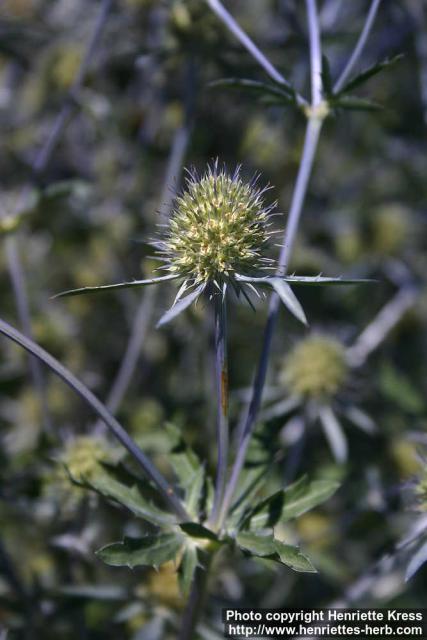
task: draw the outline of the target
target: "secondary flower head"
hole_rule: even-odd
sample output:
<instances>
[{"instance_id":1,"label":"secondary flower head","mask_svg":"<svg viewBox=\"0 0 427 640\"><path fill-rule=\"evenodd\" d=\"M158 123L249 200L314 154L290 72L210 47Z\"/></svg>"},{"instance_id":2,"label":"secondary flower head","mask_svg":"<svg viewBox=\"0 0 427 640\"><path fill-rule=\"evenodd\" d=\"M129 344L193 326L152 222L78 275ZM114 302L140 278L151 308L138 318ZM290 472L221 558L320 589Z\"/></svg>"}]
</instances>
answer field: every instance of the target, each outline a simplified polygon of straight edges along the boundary
<instances>
[{"instance_id":1,"label":"secondary flower head","mask_svg":"<svg viewBox=\"0 0 427 640\"><path fill-rule=\"evenodd\" d=\"M237 274L254 274L273 262L262 255L271 234L269 230L269 216L273 206L265 206L263 196L267 188L259 189L254 179L251 183L244 183L237 168L233 175L228 174L215 163L200 178L193 172L189 172L185 190L177 199L165 237L157 245L170 273L191 281L196 285L229 281Z\"/></svg>"},{"instance_id":2,"label":"secondary flower head","mask_svg":"<svg viewBox=\"0 0 427 640\"><path fill-rule=\"evenodd\" d=\"M347 366L344 347L337 341L331 338L320 336L310 336L299 343L287 357L281 375L281 379L295 395L316 398L332 398L344 383L347 372Z\"/></svg>"}]
</instances>

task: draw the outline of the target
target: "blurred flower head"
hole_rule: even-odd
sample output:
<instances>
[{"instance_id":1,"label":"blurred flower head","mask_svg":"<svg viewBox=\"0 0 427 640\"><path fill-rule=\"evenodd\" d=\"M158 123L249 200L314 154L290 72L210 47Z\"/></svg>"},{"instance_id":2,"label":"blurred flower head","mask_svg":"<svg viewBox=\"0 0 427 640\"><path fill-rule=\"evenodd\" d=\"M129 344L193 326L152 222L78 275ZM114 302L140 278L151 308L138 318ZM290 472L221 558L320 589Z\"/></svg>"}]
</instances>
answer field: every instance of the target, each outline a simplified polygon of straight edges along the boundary
<instances>
[{"instance_id":1,"label":"blurred flower head","mask_svg":"<svg viewBox=\"0 0 427 640\"><path fill-rule=\"evenodd\" d=\"M286 385L294 395L312 398L331 398L338 392L344 383L347 373L347 366L344 347L336 339L320 336L310 336L298 343L286 358L281 373L281 382Z\"/></svg>"}]
</instances>

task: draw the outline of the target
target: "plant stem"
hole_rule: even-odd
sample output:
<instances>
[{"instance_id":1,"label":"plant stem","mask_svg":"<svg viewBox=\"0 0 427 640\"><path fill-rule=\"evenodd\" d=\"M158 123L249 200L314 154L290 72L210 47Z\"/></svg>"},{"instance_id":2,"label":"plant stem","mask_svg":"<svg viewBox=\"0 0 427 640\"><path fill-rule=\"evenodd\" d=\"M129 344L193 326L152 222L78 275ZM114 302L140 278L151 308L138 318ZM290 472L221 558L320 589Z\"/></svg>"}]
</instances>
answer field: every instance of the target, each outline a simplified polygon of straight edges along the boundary
<instances>
[{"instance_id":1,"label":"plant stem","mask_svg":"<svg viewBox=\"0 0 427 640\"><path fill-rule=\"evenodd\" d=\"M358 61L364 48L372 28L381 0L372 0L371 6L367 15L365 23L361 33L353 51L344 69L333 87L333 92L336 93L342 89L356 64Z\"/></svg>"},{"instance_id":2,"label":"plant stem","mask_svg":"<svg viewBox=\"0 0 427 640\"><path fill-rule=\"evenodd\" d=\"M251 400L248 409L246 420L241 422L241 431L238 435L238 447L236 457L221 507L219 522L220 528L224 522L231 504L245 459L247 450L259 410L268 367L270 352L279 309L279 297L274 293L270 299L269 311L263 338L263 342L261 354L253 385ZM293 194L290 211L285 231L283 243L279 258L278 274L282 275L286 273L289 261L293 248L316 152L323 121L313 109L308 119L301 161ZM312 107L316 107L320 98L318 80L314 77L318 73L321 56L319 33L315 0L307 0L309 26L311 61L311 83L314 91L312 97Z\"/></svg>"},{"instance_id":3,"label":"plant stem","mask_svg":"<svg viewBox=\"0 0 427 640\"><path fill-rule=\"evenodd\" d=\"M29 302L27 292L24 273L20 257L19 245L18 244L19 236L11 235L6 238L5 245L6 259L17 311L19 322L22 330L27 337L32 337L32 333ZM50 434L52 431L52 426L48 406L44 373L37 358L30 355L28 360L29 364L30 373L39 401L42 423L46 433Z\"/></svg>"},{"instance_id":4,"label":"plant stem","mask_svg":"<svg viewBox=\"0 0 427 640\"><path fill-rule=\"evenodd\" d=\"M311 84L312 106L317 106L322 101L322 60L320 36L319 24L316 5L316 0L306 0L306 6L308 22L310 54Z\"/></svg>"},{"instance_id":5,"label":"plant stem","mask_svg":"<svg viewBox=\"0 0 427 640\"><path fill-rule=\"evenodd\" d=\"M228 397L228 371L227 348L227 320L226 297L225 292L214 293L215 329L215 367L217 394L217 431L218 453L216 484L214 502L209 521L212 527L216 527L220 509L224 494L228 463L229 438Z\"/></svg>"},{"instance_id":6,"label":"plant stem","mask_svg":"<svg viewBox=\"0 0 427 640\"><path fill-rule=\"evenodd\" d=\"M183 615L182 624L178 638L178 640L193 640L199 618L203 610L207 594L207 585L211 559L203 566L198 566L195 572L189 598Z\"/></svg>"},{"instance_id":7,"label":"plant stem","mask_svg":"<svg viewBox=\"0 0 427 640\"><path fill-rule=\"evenodd\" d=\"M46 365L86 402L107 425L113 434L137 461L147 477L151 480L172 510L184 521L191 520L178 497L169 483L148 458L99 399L77 378L59 362L45 350L4 321L0 319L0 332L36 357Z\"/></svg>"},{"instance_id":8,"label":"plant stem","mask_svg":"<svg viewBox=\"0 0 427 640\"><path fill-rule=\"evenodd\" d=\"M206 0L212 10L231 32L247 50L250 54L273 80L278 83L290 87L292 86L287 79L281 74L259 49L248 35L243 30L219 0ZM297 95L297 101L299 105L303 105L307 103L302 96Z\"/></svg>"}]
</instances>

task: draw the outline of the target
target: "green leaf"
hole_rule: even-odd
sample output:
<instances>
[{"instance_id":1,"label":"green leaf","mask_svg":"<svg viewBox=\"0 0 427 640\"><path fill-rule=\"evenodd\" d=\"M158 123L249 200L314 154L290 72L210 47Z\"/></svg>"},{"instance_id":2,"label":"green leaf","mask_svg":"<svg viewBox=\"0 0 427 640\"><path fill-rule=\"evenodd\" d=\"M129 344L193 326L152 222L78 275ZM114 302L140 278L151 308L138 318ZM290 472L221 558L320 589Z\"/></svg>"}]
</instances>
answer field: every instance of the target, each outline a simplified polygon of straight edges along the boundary
<instances>
[{"instance_id":1,"label":"green leaf","mask_svg":"<svg viewBox=\"0 0 427 640\"><path fill-rule=\"evenodd\" d=\"M193 547L187 547L184 552L178 571L178 580L180 589L183 597L187 598L190 592L191 587L194 575L198 565L198 555L197 548Z\"/></svg>"},{"instance_id":2,"label":"green leaf","mask_svg":"<svg viewBox=\"0 0 427 640\"><path fill-rule=\"evenodd\" d=\"M384 70L388 69L403 58L403 54L399 54L390 59L387 59L376 64L370 67L361 73L351 80L339 91L337 95L348 93L352 91L366 82L370 78Z\"/></svg>"},{"instance_id":3,"label":"green leaf","mask_svg":"<svg viewBox=\"0 0 427 640\"><path fill-rule=\"evenodd\" d=\"M186 523L180 523L179 525L183 532L192 538L203 539L214 541L218 541L217 535L209 529L198 523L194 522L190 522Z\"/></svg>"},{"instance_id":4,"label":"green leaf","mask_svg":"<svg viewBox=\"0 0 427 640\"><path fill-rule=\"evenodd\" d=\"M205 480L205 471L203 466L198 457L194 452L185 442L182 437L180 430L170 423L166 427L173 443L173 447L169 455L169 459L180 486L184 490L185 496L184 501L189 514L197 518L200 512L201 502Z\"/></svg>"},{"instance_id":5,"label":"green leaf","mask_svg":"<svg viewBox=\"0 0 427 640\"><path fill-rule=\"evenodd\" d=\"M275 539L275 544L276 552L279 557L281 562L295 571L298 572L317 573L317 571L307 556L300 551L298 547L291 545L285 544Z\"/></svg>"},{"instance_id":6,"label":"green leaf","mask_svg":"<svg viewBox=\"0 0 427 640\"><path fill-rule=\"evenodd\" d=\"M247 526L251 529L273 528L278 522L284 523L299 516L330 498L340 485L336 481L330 480L318 480L309 482L307 476L304 476L285 489L278 491L256 505L244 520L243 526Z\"/></svg>"},{"instance_id":7,"label":"green leaf","mask_svg":"<svg viewBox=\"0 0 427 640\"><path fill-rule=\"evenodd\" d=\"M273 536L269 533L263 534L259 532L240 532L236 537L236 541L239 547L253 555L263 557L274 556L276 552L276 549Z\"/></svg>"},{"instance_id":8,"label":"green leaf","mask_svg":"<svg viewBox=\"0 0 427 640\"><path fill-rule=\"evenodd\" d=\"M259 532L241 532L236 538L237 545L243 550L254 556L270 558L287 566L298 572L308 572L312 573L316 571L309 559L295 546L285 544L275 538L270 534L266 534Z\"/></svg>"},{"instance_id":9,"label":"green leaf","mask_svg":"<svg viewBox=\"0 0 427 640\"><path fill-rule=\"evenodd\" d=\"M176 558L184 543L184 539L182 535L174 533L162 533L158 535L150 535L139 538L125 538L123 542L113 543L105 546L96 552L102 561L111 566L125 566L132 568L139 566L152 566L157 567L167 562Z\"/></svg>"},{"instance_id":10,"label":"green leaf","mask_svg":"<svg viewBox=\"0 0 427 640\"><path fill-rule=\"evenodd\" d=\"M333 88L329 61L326 55L322 55L322 74L321 72L323 91L327 98L332 96L333 92Z\"/></svg>"},{"instance_id":11,"label":"green leaf","mask_svg":"<svg viewBox=\"0 0 427 640\"><path fill-rule=\"evenodd\" d=\"M130 288L156 284L166 281L177 279L178 276L174 275L168 275L155 278L142 280L136 280L114 284L79 288L65 291L55 295L51 298L55 299L63 297L68 297L93 293L97 293L112 290Z\"/></svg>"},{"instance_id":12,"label":"green leaf","mask_svg":"<svg viewBox=\"0 0 427 640\"><path fill-rule=\"evenodd\" d=\"M163 511L144 498L136 484L130 487L115 478L113 469L104 467L106 470L94 475L90 478L85 478L83 483L77 482L77 484L83 484L106 498L114 500L128 509L135 515L144 519L156 525L161 526L169 525L176 522L176 517Z\"/></svg>"},{"instance_id":13,"label":"green leaf","mask_svg":"<svg viewBox=\"0 0 427 640\"><path fill-rule=\"evenodd\" d=\"M334 99L330 101L330 105L334 108L342 109L346 110L363 111L378 111L383 110L383 106L375 102L368 99L350 96L343 96L338 99Z\"/></svg>"},{"instance_id":14,"label":"green leaf","mask_svg":"<svg viewBox=\"0 0 427 640\"><path fill-rule=\"evenodd\" d=\"M249 79L237 78L224 78L210 83L208 87L215 88L227 88L243 90L262 98L268 98L273 99L275 103L296 104L296 94L293 88L286 85L261 82Z\"/></svg>"}]
</instances>

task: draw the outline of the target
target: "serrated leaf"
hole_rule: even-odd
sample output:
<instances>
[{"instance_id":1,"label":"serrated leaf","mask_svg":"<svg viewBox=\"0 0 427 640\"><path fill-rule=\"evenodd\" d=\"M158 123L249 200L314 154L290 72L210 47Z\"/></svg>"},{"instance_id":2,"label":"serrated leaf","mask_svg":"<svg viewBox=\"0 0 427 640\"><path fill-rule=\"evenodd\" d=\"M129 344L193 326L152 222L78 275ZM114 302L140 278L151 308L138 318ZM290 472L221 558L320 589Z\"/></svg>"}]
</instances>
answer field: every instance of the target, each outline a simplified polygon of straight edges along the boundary
<instances>
[{"instance_id":1,"label":"serrated leaf","mask_svg":"<svg viewBox=\"0 0 427 640\"><path fill-rule=\"evenodd\" d=\"M179 276L173 275L167 275L155 278L140 280L134 280L129 282L125 282L113 284L79 288L65 291L57 294L52 297L54 299L65 297L69 297L94 293L98 293L113 290L146 286L147 285L154 285L159 283L176 279Z\"/></svg>"},{"instance_id":2,"label":"serrated leaf","mask_svg":"<svg viewBox=\"0 0 427 640\"><path fill-rule=\"evenodd\" d=\"M427 561L427 540L416 552L412 557L407 567L405 577L405 581L410 580L415 574Z\"/></svg>"},{"instance_id":3,"label":"serrated leaf","mask_svg":"<svg viewBox=\"0 0 427 640\"><path fill-rule=\"evenodd\" d=\"M133 514L159 526L163 526L172 524L176 522L176 518L173 514L166 513L144 498L136 484L130 487L114 478L111 472L104 471L88 479L84 479L84 484L104 497L111 499L129 509Z\"/></svg>"},{"instance_id":4,"label":"serrated leaf","mask_svg":"<svg viewBox=\"0 0 427 640\"><path fill-rule=\"evenodd\" d=\"M263 98L268 97L273 98L275 102L281 102L287 104L296 104L296 93L292 88L285 85L268 83L248 79L238 78L224 78L210 83L209 86L213 88L225 88L238 89L249 92Z\"/></svg>"},{"instance_id":5,"label":"serrated leaf","mask_svg":"<svg viewBox=\"0 0 427 640\"><path fill-rule=\"evenodd\" d=\"M236 538L236 542L241 549L255 556L265 558L270 558L287 566L298 572L308 572L312 573L316 571L308 558L295 546L285 544L275 538L270 534L264 534L261 532L248 533L250 532L241 532Z\"/></svg>"},{"instance_id":6,"label":"serrated leaf","mask_svg":"<svg viewBox=\"0 0 427 640\"><path fill-rule=\"evenodd\" d=\"M391 58L380 62L373 65L364 71L359 74L354 78L347 83L337 94L338 95L344 94L352 91L363 84L369 79L375 75L386 69L388 69L397 62L403 58L403 54L399 54Z\"/></svg>"},{"instance_id":7,"label":"serrated leaf","mask_svg":"<svg viewBox=\"0 0 427 640\"><path fill-rule=\"evenodd\" d=\"M187 547L184 552L178 571L178 580L180 589L183 597L187 598L190 592L191 587L194 575L198 565L198 557L197 548L193 547Z\"/></svg>"},{"instance_id":8,"label":"serrated leaf","mask_svg":"<svg viewBox=\"0 0 427 640\"><path fill-rule=\"evenodd\" d=\"M332 96L333 92L333 88L331 74L329 61L326 55L322 55L322 74L321 72L323 91L326 97Z\"/></svg>"},{"instance_id":9,"label":"serrated leaf","mask_svg":"<svg viewBox=\"0 0 427 640\"><path fill-rule=\"evenodd\" d=\"M265 535L259 532L240 532L236 537L237 545L242 549L256 556L263 557L273 556L276 552L276 550L273 536L269 533L265 534Z\"/></svg>"},{"instance_id":10,"label":"serrated leaf","mask_svg":"<svg viewBox=\"0 0 427 640\"><path fill-rule=\"evenodd\" d=\"M111 566L125 566L132 568L139 566L150 566L157 567L176 558L184 543L184 539L182 535L174 533L162 533L158 535L150 535L139 538L126 538L121 542L109 544L97 551L96 554L102 561Z\"/></svg>"},{"instance_id":11,"label":"serrated leaf","mask_svg":"<svg viewBox=\"0 0 427 640\"><path fill-rule=\"evenodd\" d=\"M384 109L384 107L378 103L365 98L354 97L350 96L343 96L338 99L333 99L330 103L333 108L348 110L361 111L379 111Z\"/></svg>"},{"instance_id":12,"label":"serrated leaf","mask_svg":"<svg viewBox=\"0 0 427 640\"><path fill-rule=\"evenodd\" d=\"M313 573L317 573L317 571L307 556L300 551L298 547L291 545L285 544L275 539L275 546L276 552L279 557L281 562L292 569L297 572Z\"/></svg>"},{"instance_id":13,"label":"serrated leaf","mask_svg":"<svg viewBox=\"0 0 427 640\"><path fill-rule=\"evenodd\" d=\"M173 424L168 424L166 428L170 436L173 443L171 451L169 455L169 460L179 483L180 487L184 490L185 496L184 501L189 514L197 518L199 515L201 504L200 504L204 489L205 479L205 472L204 467L198 457L194 452L185 442L180 431Z\"/></svg>"},{"instance_id":14,"label":"serrated leaf","mask_svg":"<svg viewBox=\"0 0 427 640\"><path fill-rule=\"evenodd\" d=\"M193 303L203 292L205 288L206 284L202 284L199 286L189 294L181 298L165 313L163 315L157 323L156 328L163 326L171 321L175 318Z\"/></svg>"},{"instance_id":15,"label":"serrated leaf","mask_svg":"<svg viewBox=\"0 0 427 640\"><path fill-rule=\"evenodd\" d=\"M285 489L278 491L256 505L245 519L243 526L248 526L252 529L272 528L279 522L284 523L299 516L322 503L332 496L339 487L339 483L331 480L317 480L309 482L307 476L304 476Z\"/></svg>"}]
</instances>

